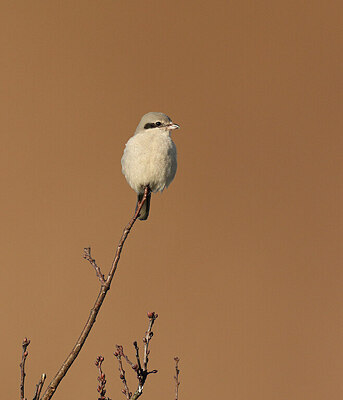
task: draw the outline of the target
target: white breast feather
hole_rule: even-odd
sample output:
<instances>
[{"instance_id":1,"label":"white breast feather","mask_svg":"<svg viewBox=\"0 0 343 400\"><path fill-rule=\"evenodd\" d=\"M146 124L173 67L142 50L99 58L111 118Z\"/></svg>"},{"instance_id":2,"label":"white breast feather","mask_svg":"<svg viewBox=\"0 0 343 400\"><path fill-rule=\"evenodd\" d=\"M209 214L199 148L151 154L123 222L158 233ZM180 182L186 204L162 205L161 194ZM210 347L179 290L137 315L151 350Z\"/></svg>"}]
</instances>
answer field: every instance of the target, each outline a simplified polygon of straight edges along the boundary
<instances>
[{"instance_id":1,"label":"white breast feather","mask_svg":"<svg viewBox=\"0 0 343 400\"><path fill-rule=\"evenodd\" d=\"M176 147L172 140L167 132L160 132L152 131L137 134L131 138L127 142L121 162L122 164L122 171L129 185L138 193L143 193L145 185L149 185L153 192L159 191L163 191L166 186L167 188L174 178L177 167L177 158Z\"/></svg>"}]
</instances>

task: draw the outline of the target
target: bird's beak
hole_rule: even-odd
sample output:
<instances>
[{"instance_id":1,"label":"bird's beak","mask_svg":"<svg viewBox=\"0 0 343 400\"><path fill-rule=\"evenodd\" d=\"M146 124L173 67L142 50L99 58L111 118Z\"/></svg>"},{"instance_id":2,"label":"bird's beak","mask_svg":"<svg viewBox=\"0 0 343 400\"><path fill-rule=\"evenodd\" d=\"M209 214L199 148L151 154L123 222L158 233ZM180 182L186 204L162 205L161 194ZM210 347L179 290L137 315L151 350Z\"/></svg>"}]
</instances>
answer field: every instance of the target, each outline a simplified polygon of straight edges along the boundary
<instances>
[{"instance_id":1,"label":"bird's beak","mask_svg":"<svg viewBox=\"0 0 343 400\"><path fill-rule=\"evenodd\" d=\"M172 123L167 126L168 128L168 130L172 130L179 129L180 127L178 124Z\"/></svg>"}]
</instances>

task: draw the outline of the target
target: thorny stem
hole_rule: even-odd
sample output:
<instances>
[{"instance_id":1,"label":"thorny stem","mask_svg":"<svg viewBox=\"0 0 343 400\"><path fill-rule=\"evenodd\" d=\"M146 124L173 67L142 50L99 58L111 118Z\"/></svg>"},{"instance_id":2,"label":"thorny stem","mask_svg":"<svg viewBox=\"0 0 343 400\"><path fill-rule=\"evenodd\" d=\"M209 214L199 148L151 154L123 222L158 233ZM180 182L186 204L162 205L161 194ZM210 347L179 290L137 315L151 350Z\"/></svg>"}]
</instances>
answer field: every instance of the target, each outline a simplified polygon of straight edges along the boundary
<instances>
[{"instance_id":1,"label":"thorny stem","mask_svg":"<svg viewBox=\"0 0 343 400\"><path fill-rule=\"evenodd\" d=\"M25 337L22 343L22 359L20 365L21 374L20 393L20 399L23 400L25 399L25 379L26 375L25 370L25 365L26 359L28 355L27 347L29 346L30 342L30 340L29 340Z\"/></svg>"},{"instance_id":2,"label":"thorny stem","mask_svg":"<svg viewBox=\"0 0 343 400\"><path fill-rule=\"evenodd\" d=\"M101 282L101 287L99 293L85 325L76 343L68 356L48 386L41 400L50 400L54 394L58 386L77 357L83 346L96 320L97 316L109 289L118 265L122 250L125 242L130 232L138 217L142 207L150 193L150 188L146 186L142 200L139 204L132 218L125 228L116 250L115 256L105 283L102 282L101 277L101 272L99 267L99 274L97 274ZM87 250L84 254L87 255Z\"/></svg>"}]
</instances>

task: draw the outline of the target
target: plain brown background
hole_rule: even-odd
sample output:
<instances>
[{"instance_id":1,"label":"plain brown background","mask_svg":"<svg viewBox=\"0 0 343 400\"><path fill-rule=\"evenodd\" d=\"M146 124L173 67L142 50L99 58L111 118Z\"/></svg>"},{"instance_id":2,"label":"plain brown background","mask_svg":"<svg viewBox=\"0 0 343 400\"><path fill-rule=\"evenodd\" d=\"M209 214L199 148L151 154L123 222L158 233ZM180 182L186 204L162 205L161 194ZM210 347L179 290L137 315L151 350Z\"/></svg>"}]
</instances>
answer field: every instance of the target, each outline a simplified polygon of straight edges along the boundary
<instances>
[{"instance_id":1,"label":"plain brown background","mask_svg":"<svg viewBox=\"0 0 343 400\"><path fill-rule=\"evenodd\" d=\"M102 1L0 1L1 78L1 196L1 392L5 399L19 398L19 366L23 336L32 340L27 367L27 398L32 398L35 383L43 371L51 379L75 342L97 295L99 284L89 264L82 260L82 248L89 245L102 269L107 273L120 233L134 210L135 196L122 175L120 161L124 146L134 131L141 115L149 111L164 111L183 127L173 135L178 148L179 168L175 180L166 192L153 196L149 221L137 223L127 242L114 282L84 349L56 393L54 399L96 399L97 372L93 362L98 354L105 355L108 395L113 399L124 398L113 354L115 343L124 344L132 356L131 341L142 338L146 327L146 311L155 310L159 315L152 344L151 367L160 370L145 385L143 399L174 399L173 356L180 356L181 377L180 400L199 399L271 400L336 399L343 397L342 294L342 267L339 252L340 170L339 71L340 12L335 1Z\"/></svg>"}]
</instances>

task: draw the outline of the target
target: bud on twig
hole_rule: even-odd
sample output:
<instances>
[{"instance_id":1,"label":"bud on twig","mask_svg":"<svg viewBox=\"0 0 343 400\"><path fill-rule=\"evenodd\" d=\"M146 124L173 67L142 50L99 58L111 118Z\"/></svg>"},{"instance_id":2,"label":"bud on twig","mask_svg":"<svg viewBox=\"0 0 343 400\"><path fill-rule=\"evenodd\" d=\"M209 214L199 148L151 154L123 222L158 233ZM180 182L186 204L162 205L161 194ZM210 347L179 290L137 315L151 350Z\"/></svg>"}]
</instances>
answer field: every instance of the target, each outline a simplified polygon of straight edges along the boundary
<instances>
[{"instance_id":1,"label":"bud on twig","mask_svg":"<svg viewBox=\"0 0 343 400\"><path fill-rule=\"evenodd\" d=\"M136 364L135 363L132 367L133 370L137 371L138 369L138 365Z\"/></svg>"}]
</instances>

